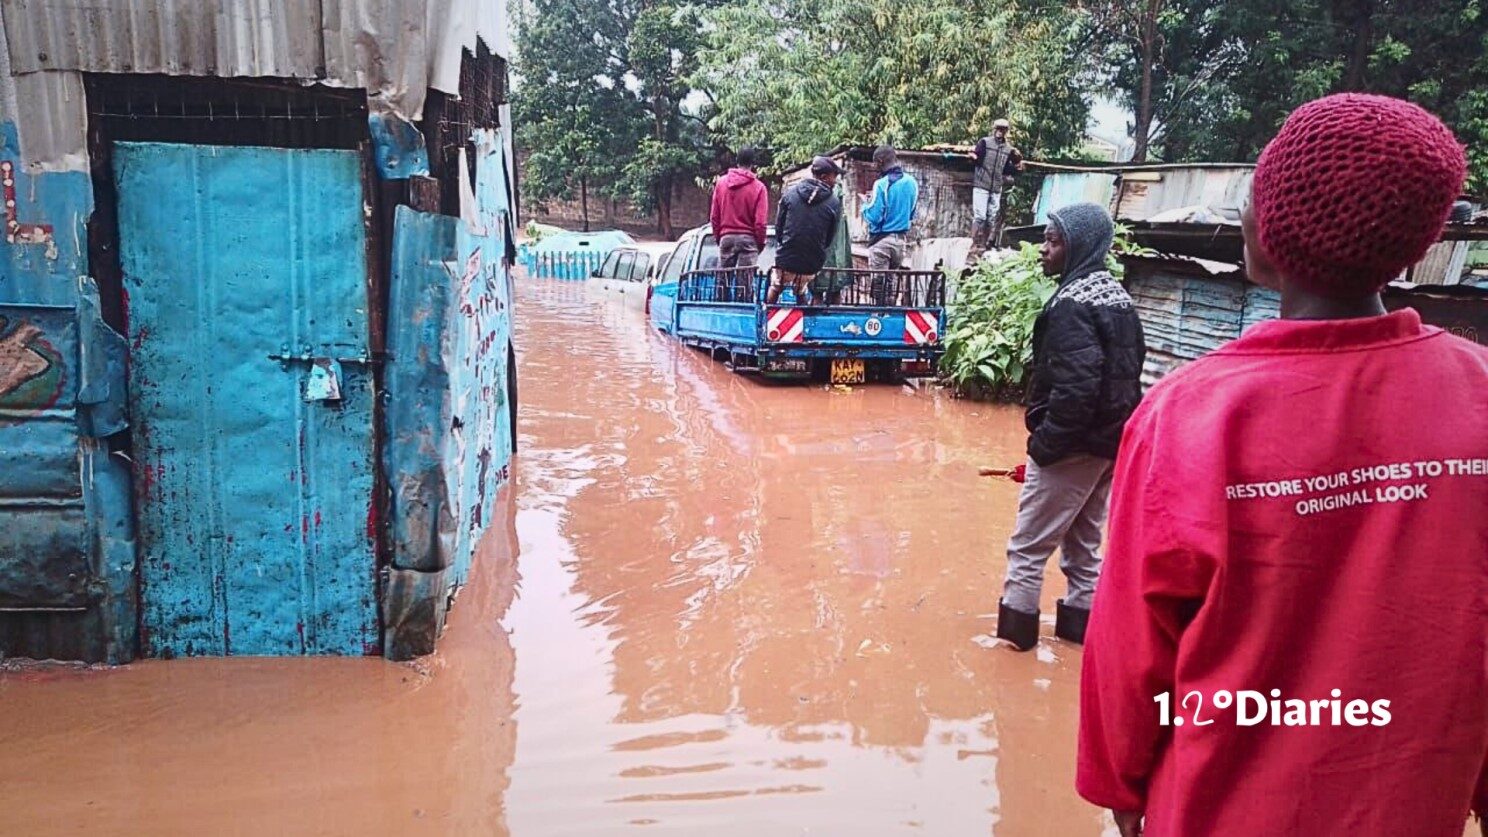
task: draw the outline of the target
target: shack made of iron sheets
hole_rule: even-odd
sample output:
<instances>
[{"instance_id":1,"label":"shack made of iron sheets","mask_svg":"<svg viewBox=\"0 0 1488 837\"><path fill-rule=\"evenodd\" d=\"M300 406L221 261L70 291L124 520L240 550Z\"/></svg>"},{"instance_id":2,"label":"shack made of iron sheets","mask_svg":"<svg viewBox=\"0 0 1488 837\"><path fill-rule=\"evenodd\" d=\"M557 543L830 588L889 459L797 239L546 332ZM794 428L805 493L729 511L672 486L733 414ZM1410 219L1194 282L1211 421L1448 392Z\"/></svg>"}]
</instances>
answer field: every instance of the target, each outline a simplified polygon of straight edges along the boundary
<instances>
[{"instance_id":1,"label":"shack made of iron sheets","mask_svg":"<svg viewBox=\"0 0 1488 837\"><path fill-rule=\"evenodd\" d=\"M1125 284L1139 311L1148 350L1142 381L1147 387L1188 361L1194 360L1241 336L1253 324L1279 316L1279 294L1248 282L1239 265L1173 256L1138 256L1122 258L1126 268ZM1392 311L1406 306L1416 309L1427 324L1438 326L1462 338L1488 346L1488 289L1466 286L1416 285L1402 282L1389 285L1383 294L1386 307Z\"/></svg>"},{"instance_id":2,"label":"shack made of iron sheets","mask_svg":"<svg viewBox=\"0 0 1488 837\"><path fill-rule=\"evenodd\" d=\"M952 152L899 150L898 159L907 174L915 178L919 187L919 204L910 236L915 240L968 236L972 227L972 198L973 162L964 154ZM847 172L842 176L843 208L852 242L859 244L866 243L869 237L862 215L864 204L860 195L870 193L880 173L872 160L873 146L839 146L827 154ZM804 166L784 172L783 179L786 187L810 176L809 167Z\"/></svg>"},{"instance_id":3,"label":"shack made of iron sheets","mask_svg":"<svg viewBox=\"0 0 1488 837\"><path fill-rule=\"evenodd\" d=\"M0 172L6 227L0 246L0 567L0 655L106 660L197 654L379 654L403 658L431 650L509 476L515 404L510 275L514 202L506 92L507 26L502 0L285 0L0 0Z\"/></svg>"},{"instance_id":4,"label":"shack made of iron sheets","mask_svg":"<svg viewBox=\"0 0 1488 837\"><path fill-rule=\"evenodd\" d=\"M1148 350L1142 380L1147 387L1182 364L1199 357L1240 336L1251 324L1278 316L1279 296L1274 292L1249 283L1237 266L1191 259L1165 257L1129 257L1122 260L1126 266L1125 284L1137 307L1142 322Z\"/></svg>"}]
</instances>

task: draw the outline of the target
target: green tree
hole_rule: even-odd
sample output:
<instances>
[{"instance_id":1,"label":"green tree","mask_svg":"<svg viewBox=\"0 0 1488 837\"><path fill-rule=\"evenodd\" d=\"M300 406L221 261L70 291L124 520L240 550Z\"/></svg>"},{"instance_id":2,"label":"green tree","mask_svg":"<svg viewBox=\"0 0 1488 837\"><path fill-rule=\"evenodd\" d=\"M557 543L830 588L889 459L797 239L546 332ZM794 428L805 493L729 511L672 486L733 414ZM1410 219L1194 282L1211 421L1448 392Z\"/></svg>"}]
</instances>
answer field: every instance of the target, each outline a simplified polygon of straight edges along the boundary
<instances>
[{"instance_id":1,"label":"green tree","mask_svg":"<svg viewBox=\"0 0 1488 837\"><path fill-rule=\"evenodd\" d=\"M656 211L659 233L672 238L671 203L676 183L698 176L714 154L703 116L687 111L700 40L698 29L702 9L723 0L529 0L518 9L516 70L520 80L514 91L515 116L520 144L527 152L523 183L529 199L579 197L585 206L586 226L588 197L625 198L644 210Z\"/></svg>"},{"instance_id":2,"label":"green tree","mask_svg":"<svg viewBox=\"0 0 1488 837\"><path fill-rule=\"evenodd\" d=\"M514 5L518 33L513 104L518 146L527 153L521 181L525 199L535 201L578 198L582 204L585 230L589 228L590 199L614 197L627 155L637 147L644 130L634 95L626 87L628 22L624 5L586 0L525 0Z\"/></svg>"},{"instance_id":3,"label":"green tree","mask_svg":"<svg viewBox=\"0 0 1488 837\"><path fill-rule=\"evenodd\" d=\"M908 3L899 0L745 0L707 13L702 29L705 42L694 84L712 94L716 107L710 126L733 143L751 142L769 146L781 164L801 161L843 142L871 143L885 141L911 147L980 137L996 117L1008 117L1019 127L1018 140L1026 152L1044 156L1072 152L1079 144L1088 116L1089 63L1078 47L1083 33L1078 18L1058 2L1020 8L1003 0L972 0L952 5Z\"/></svg>"},{"instance_id":4,"label":"green tree","mask_svg":"<svg viewBox=\"0 0 1488 837\"><path fill-rule=\"evenodd\" d=\"M632 89L645 113L646 134L625 161L618 188L635 204L657 213L658 231L663 238L672 239L671 203L676 184L701 174L711 155L711 144L702 118L685 110L687 100L692 91L688 81L696 68L697 52L702 44L698 29L702 5L660 2L645 4L636 15L628 35L628 66Z\"/></svg>"},{"instance_id":5,"label":"green tree","mask_svg":"<svg viewBox=\"0 0 1488 837\"><path fill-rule=\"evenodd\" d=\"M1105 6L1125 6L1129 14L1159 3L1153 50L1146 53L1115 37L1102 40L1111 82L1138 114L1136 134L1141 134L1142 75L1149 71L1152 79L1152 146L1163 159L1253 161L1292 109L1310 99L1340 91L1376 92L1410 99L1441 116L1467 146L1471 165L1470 189L1481 195L1488 187L1488 20L1483 0L1439 0L1429 3L1387 0L1111 0ZM1091 17L1093 27L1099 29L1099 17Z\"/></svg>"}]
</instances>

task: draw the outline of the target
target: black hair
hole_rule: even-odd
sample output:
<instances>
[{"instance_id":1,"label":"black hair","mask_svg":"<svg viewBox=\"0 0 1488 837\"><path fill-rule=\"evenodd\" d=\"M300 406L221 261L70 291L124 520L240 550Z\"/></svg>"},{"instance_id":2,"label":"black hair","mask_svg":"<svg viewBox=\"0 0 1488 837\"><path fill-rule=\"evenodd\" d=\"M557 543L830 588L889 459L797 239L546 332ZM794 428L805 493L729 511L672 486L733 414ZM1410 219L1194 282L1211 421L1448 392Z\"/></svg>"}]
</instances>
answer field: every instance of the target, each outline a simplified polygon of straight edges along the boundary
<instances>
[{"instance_id":1,"label":"black hair","mask_svg":"<svg viewBox=\"0 0 1488 837\"><path fill-rule=\"evenodd\" d=\"M881 167L887 167L892 165L897 162L897 153L891 145L885 144L877 147L873 154L873 161Z\"/></svg>"},{"instance_id":2,"label":"black hair","mask_svg":"<svg viewBox=\"0 0 1488 837\"><path fill-rule=\"evenodd\" d=\"M744 146L739 149L736 156L736 165L743 168L752 168L757 165L758 153L754 147L750 146Z\"/></svg>"}]
</instances>

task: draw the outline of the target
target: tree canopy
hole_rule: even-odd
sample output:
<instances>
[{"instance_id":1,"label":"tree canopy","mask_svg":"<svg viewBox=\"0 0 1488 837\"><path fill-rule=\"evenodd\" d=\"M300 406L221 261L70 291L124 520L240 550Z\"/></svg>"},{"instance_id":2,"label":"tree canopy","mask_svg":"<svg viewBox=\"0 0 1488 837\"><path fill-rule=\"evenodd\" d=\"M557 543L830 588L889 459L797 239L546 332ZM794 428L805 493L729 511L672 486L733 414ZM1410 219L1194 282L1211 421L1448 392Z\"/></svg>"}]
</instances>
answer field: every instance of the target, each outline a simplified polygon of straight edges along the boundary
<instances>
[{"instance_id":1,"label":"tree canopy","mask_svg":"<svg viewBox=\"0 0 1488 837\"><path fill-rule=\"evenodd\" d=\"M519 4L516 104L519 142L528 155L523 183L530 198L568 197L586 189L658 210L660 229L668 231L669 198L675 183L721 170L722 150L748 143L766 147L779 167L796 163L843 143L891 142L907 148L972 141L1001 116L1013 121L1016 143L1033 157L1069 157L1079 152L1094 97L1113 94L1130 108L1139 159L1252 161L1295 105L1331 92L1355 89L1410 98L1442 116L1468 147L1474 193L1488 194L1488 0L1032 0L966 0L953 4L907 3L897 0L513 0Z\"/></svg>"}]
</instances>

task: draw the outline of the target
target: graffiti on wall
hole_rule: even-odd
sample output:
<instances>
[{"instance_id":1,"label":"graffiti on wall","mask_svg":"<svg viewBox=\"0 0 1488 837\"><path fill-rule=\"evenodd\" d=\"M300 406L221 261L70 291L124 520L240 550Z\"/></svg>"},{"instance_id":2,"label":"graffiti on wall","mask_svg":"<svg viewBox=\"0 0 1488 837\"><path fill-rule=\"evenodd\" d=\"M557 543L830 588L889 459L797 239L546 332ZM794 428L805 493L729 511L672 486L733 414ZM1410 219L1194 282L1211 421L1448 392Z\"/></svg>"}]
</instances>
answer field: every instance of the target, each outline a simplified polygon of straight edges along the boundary
<instances>
[{"instance_id":1,"label":"graffiti on wall","mask_svg":"<svg viewBox=\"0 0 1488 837\"><path fill-rule=\"evenodd\" d=\"M0 161L0 187L3 187L3 195L5 211L6 241L12 244L39 244L50 245L53 241L53 229L51 225L26 223L22 223L19 219L13 161Z\"/></svg>"},{"instance_id":2,"label":"graffiti on wall","mask_svg":"<svg viewBox=\"0 0 1488 837\"><path fill-rule=\"evenodd\" d=\"M41 329L32 323L22 320L12 325L0 315L0 409L44 410L54 405L61 394L64 364L61 355L45 338Z\"/></svg>"}]
</instances>

